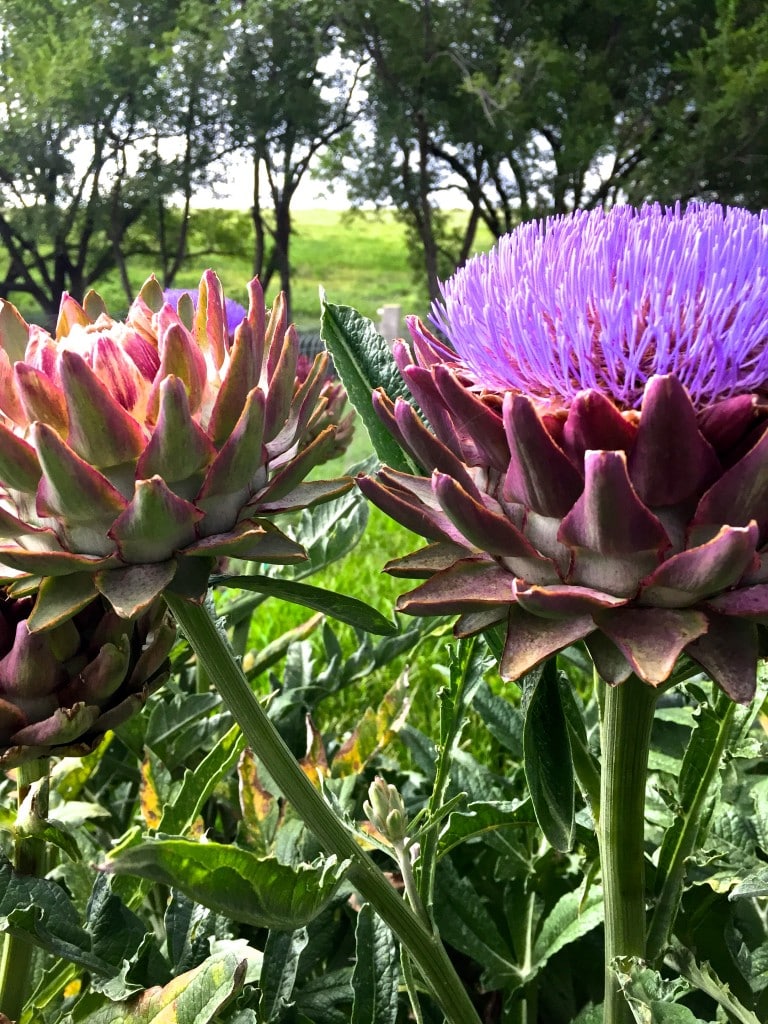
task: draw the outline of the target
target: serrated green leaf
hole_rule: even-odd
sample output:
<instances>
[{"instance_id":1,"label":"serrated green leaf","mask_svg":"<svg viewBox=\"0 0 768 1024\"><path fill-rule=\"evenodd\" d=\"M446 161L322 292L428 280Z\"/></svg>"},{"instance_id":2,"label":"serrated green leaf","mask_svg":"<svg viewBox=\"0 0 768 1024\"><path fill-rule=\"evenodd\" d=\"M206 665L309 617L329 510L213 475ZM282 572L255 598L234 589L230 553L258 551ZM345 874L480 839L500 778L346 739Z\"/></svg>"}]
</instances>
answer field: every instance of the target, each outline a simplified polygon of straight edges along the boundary
<instances>
[{"instance_id":1,"label":"serrated green leaf","mask_svg":"<svg viewBox=\"0 0 768 1024\"><path fill-rule=\"evenodd\" d=\"M762 867L746 876L733 888L729 894L729 899L734 900L740 898L762 897L768 895L768 867Z\"/></svg>"},{"instance_id":2,"label":"serrated green leaf","mask_svg":"<svg viewBox=\"0 0 768 1024\"><path fill-rule=\"evenodd\" d=\"M284 532L303 545L308 557L307 561L286 566L274 566L269 574L284 578L299 579L315 573L343 557L355 548L362 538L368 522L370 505L360 491L355 487L334 500L303 510L297 523L286 527Z\"/></svg>"},{"instance_id":3,"label":"serrated green leaf","mask_svg":"<svg viewBox=\"0 0 768 1024\"><path fill-rule=\"evenodd\" d=\"M218 576L211 578L212 585L254 591L321 612L355 627L375 634L390 635L397 633L397 626L374 608L357 599L309 585L264 575Z\"/></svg>"},{"instance_id":4,"label":"serrated green leaf","mask_svg":"<svg viewBox=\"0 0 768 1024\"><path fill-rule=\"evenodd\" d=\"M175 974L181 973L192 968L205 959L205 955L210 952L209 939L215 935L216 927L216 914L208 908L202 906L189 898L178 890L173 890L164 917L164 922L169 957Z\"/></svg>"},{"instance_id":5,"label":"serrated green leaf","mask_svg":"<svg viewBox=\"0 0 768 1024\"><path fill-rule=\"evenodd\" d=\"M577 891L568 892L561 897L546 917L535 940L533 952L533 966L529 977L541 970L550 958L562 948L580 938L602 923L604 914L602 889L592 887L583 903L581 893Z\"/></svg>"},{"instance_id":6,"label":"serrated green leaf","mask_svg":"<svg viewBox=\"0 0 768 1024\"><path fill-rule=\"evenodd\" d=\"M521 985L521 975L515 956L488 913L477 891L467 877L459 875L448 858L441 861L437 874L437 884L434 908L440 934L447 943L470 956L483 967L482 983L485 988L509 987L513 988Z\"/></svg>"},{"instance_id":7,"label":"serrated green leaf","mask_svg":"<svg viewBox=\"0 0 768 1024\"><path fill-rule=\"evenodd\" d=\"M62 850L71 860L76 861L80 860L82 856L74 836L63 827L63 823L55 819L47 819L40 824L35 834L40 839Z\"/></svg>"},{"instance_id":8,"label":"serrated green leaf","mask_svg":"<svg viewBox=\"0 0 768 1024\"><path fill-rule=\"evenodd\" d=\"M689 989L680 979L669 981L665 979L657 972L644 966L642 962L629 958L614 964L622 991L637 1024L707 1024L677 1001L688 993Z\"/></svg>"},{"instance_id":9,"label":"serrated green leaf","mask_svg":"<svg viewBox=\"0 0 768 1024\"><path fill-rule=\"evenodd\" d=\"M54 819L57 824L65 826L68 830L81 825L88 821L100 818L111 817L111 811L96 802L73 800L67 800L56 805L54 813Z\"/></svg>"},{"instance_id":10,"label":"serrated green leaf","mask_svg":"<svg viewBox=\"0 0 768 1024\"><path fill-rule=\"evenodd\" d=\"M709 963L697 963L692 953L676 941L666 956L664 961L673 967L698 990L705 993L727 1012L729 1019L742 1024L760 1024L758 1017L748 1008L743 1005L730 990L729 986L716 975Z\"/></svg>"},{"instance_id":11,"label":"serrated green leaf","mask_svg":"<svg viewBox=\"0 0 768 1024\"><path fill-rule=\"evenodd\" d=\"M375 451L384 464L406 473L419 473L418 469L385 428L374 411L371 400L371 393L379 387L394 401L397 396L415 404L399 374L386 341L377 333L371 321L363 317L350 307L335 305L322 300L321 337L333 359L335 367L346 389L350 400L367 430Z\"/></svg>"},{"instance_id":12,"label":"serrated green leaf","mask_svg":"<svg viewBox=\"0 0 768 1024\"><path fill-rule=\"evenodd\" d=\"M719 770L721 759L733 727L736 705L727 699L717 701L715 708L703 704L700 708L679 771L677 813L670 827L666 829L659 853L656 879L657 905L650 924L649 938L651 955L656 956L664 947L671 931L684 888L687 862L701 843L713 811L721 785Z\"/></svg>"},{"instance_id":13,"label":"serrated green leaf","mask_svg":"<svg viewBox=\"0 0 768 1024\"><path fill-rule=\"evenodd\" d=\"M307 928L300 928L290 932L270 932L265 947L261 978L260 1021L264 1024L277 1020L284 1008L290 1004L298 969L299 959L308 942Z\"/></svg>"},{"instance_id":14,"label":"serrated green leaf","mask_svg":"<svg viewBox=\"0 0 768 1024\"><path fill-rule=\"evenodd\" d=\"M139 918L129 910L111 890L111 880L103 875L96 878L87 910L86 926L92 937L92 951L113 969L107 977L91 976L91 988L113 1000L125 999L131 994L168 979L169 971L159 951L153 934L149 932Z\"/></svg>"},{"instance_id":15,"label":"serrated green leaf","mask_svg":"<svg viewBox=\"0 0 768 1024\"><path fill-rule=\"evenodd\" d=\"M524 767L531 797L538 822L548 841L559 851L568 851L572 848L575 825L575 779L570 740L565 715L562 708L556 660L552 657L543 668L537 681L532 679L527 695L524 729Z\"/></svg>"},{"instance_id":16,"label":"serrated green leaf","mask_svg":"<svg viewBox=\"0 0 768 1024\"><path fill-rule=\"evenodd\" d=\"M517 759L521 760L523 756L523 717L520 711L507 700L494 694L487 683L483 681L475 692L471 706L480 716L491 735Z\"/></svg>"},{"instance_id":17,"label":"serrated green leaf","mask_svg":"<svg viewBox=\"0 0 768 1024\"><path fill-rule=\"evenodd\" d=\"M142 745L150 748L162 761L170 771L186 760L189 753L199 748L201 738L205 733L209 712L220 706L220 699L216 693L185 693L170 700L160 700L155 703L149 716Z\"/></svg>"},{"instance_id":18,"label":"serrated green leaf","mask_svg":"<svg viewBox=\"0 0 768 1024\"><path fill-rule=\"evenodd\" d=\"M302 982L300 989L295 993L297 1024L343 1024L350 1024L350 1004L352 996L351 979L353 969L347 967L324 972L313 978Z\"/></svg>"},{"instance_id":19,"label":"serrated green leaf","mask_svg":"<svg viewBox=\"0 0 768 1024\"><path fill-rule=\"evenodd\" d=\"M481 837L490 833L511 828L527 829L536 828L537 824L531 801L527 799L522 801L479 801L471 803L465 808L451 813L446 824L440 834L437 853L441 857L460 844L470 839Z\"/></svg>"},{"instance_id":20,"label":"serrated green leaf","mask_svg":"<svg viewBox=\"0 0 768 1024\"><path fill-rule=\"evenodd\" d=\"M167 803L163 808L158 827L159 831L174 835L185 834L190 828L219 781L235 763L245 744L240 728L235 724L220 741L202 760L193 771L186 770L180 786L172 802Z\"/></svg>"},{"instance_id":21,"label":"serrated green leaf","mask_svg":"<svg viewBox=\"0 0 768 1024\"><path fill-rule=\"evenodd\" d=\"M77 1019L77 1024L210 1024L242 989L248 965L247 960L238 960L234 953L225 953L212 956L197 968L179 976L162 988L154 988L127 1002L113 1003Z\"/></svg>"},{"instance_id":22,"label":"serrated green leaf","mask_svg":"<svg viewBox=\"0 0 768 1024\"><path fill-rule=\"evenodd\" d=\"M82 925L76 908L63 888L53 881L31 876L17 874L5 858L0 858L0 931L13 930L27 935L31 941L56 956L104 974L111 973L111 967L92 951L91 937Z\"/></svg>"},{"instance_id":23,"label":"serrated green leaf","mask_svg":"<svg viewBox=\"0 0 768 1024\"><path fill-rule=\"evenodd\" d=\"M764 853L768 853L768 779L762 778L755 782L751 789L751 793L754 809L753 822L757 844Z\"/></svg>"},{"instance_id":24,"label":"serrated green leaf","mask_svg":"<svg viewBox=\"0 0 768 1024\"><path fill-rule=\"evenodd\" d=\"M395 1024L398 1006L399 963L396 943L390 930L367 902L358 913L355 933L356 957L352 980L354 998L351 1024Z\"/></svg>"},{"instance_id":25,"label":"serrated green leaf","mask_svg":"<svg viewBox=\"0 0 768 1024\"><path fill-rule=\"evenodd\" d=\"M260 858L248 850L211 842L196 842L179 838L151 840L126 849L108 860L103 869L110 873L134 875L177 888L196 901L237 921L275 929L290 929L299 927L314 918L335 894L346 872L347 862L340 863L332 856L320 863L292 868L272 858Z\"/></svg>"}]
</instances>

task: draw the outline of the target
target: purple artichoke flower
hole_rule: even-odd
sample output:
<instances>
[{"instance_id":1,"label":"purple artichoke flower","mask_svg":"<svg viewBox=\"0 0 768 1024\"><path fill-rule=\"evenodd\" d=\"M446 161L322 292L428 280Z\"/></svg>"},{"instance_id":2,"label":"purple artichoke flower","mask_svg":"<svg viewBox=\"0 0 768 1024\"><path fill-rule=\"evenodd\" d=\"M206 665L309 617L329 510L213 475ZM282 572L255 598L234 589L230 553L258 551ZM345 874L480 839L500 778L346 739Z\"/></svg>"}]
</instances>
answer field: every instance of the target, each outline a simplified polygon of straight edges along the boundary
<instances>
[{"instance_id":1,"label":"purple artichoke flower","mask_svg":"<svg viewBox=\"0 0 768 1024\"><path fill-rule=\"evenodd\" d=\"M374 394L377 411L396 439L431 476L411 476L385 468L374 478L360 478L360 487L384 511L433 543L386 566L392 574L427 580L399 599L398 609L414 614L457 613L456 634L466 636L497 623L507 627L500 673L511 680L569 644L584 640L603 679L618 684L633 672L652 686L664 682L684 652L737 701L750 700L768 621L768 216L711 204L678 209L615 207L524 224L488 254L474 258L448 281L432 315L451 343L440 342L415 318L408 320L414 348L398 343L394 357L429 426L407 402Z\"/></svg>"},{"instance_id":2,"label":"purple artichoke flower","mask_svg":"<svg viewBox=\"0 0 768 1024\"><path fill-rule=\"evenodd\" d=\"M27 621L34 602L29 598L14 599L0 596L0 766L7 768L51 754L83 755L93 749L105 734L143 706L149 694L161 684L169 673L168 656L177 632L164 613L164 603L158 602L135 620L120 619L100 597L65 622L44 632L31 632Z\"/></svg>"},{"instance_id":3,"label":"purple artichoke flower","mask_svg":"<svg viewBox=\"0 0 768 1024\"><path fill-rule=\"evenodd\" d=\"M39 630L64 620L101 593L121 616L132 617L146 609L165 588L194 599L203 598L215 560L229 556L261 562L290 563L306 558L301 546L283 534L271 521L272 515L325 501L346 489L348 480L303 482L308 471L332 455L336 428L323 395L328 355L319 354L304 380L297 380L298 340L295 329L287 324L284 301L278 296L267 321L261 287L252 280L248 313L230 338L221 286L211 270L201 280L197 312L188 324L164 298L154 277L146 283L123 323L111 320L99 296L87 295L83 306L65 294L54 336L24 322L12 305L0 302L0 563L15 572L43 580L29 624Z\"/></svg>"}]
</instances>

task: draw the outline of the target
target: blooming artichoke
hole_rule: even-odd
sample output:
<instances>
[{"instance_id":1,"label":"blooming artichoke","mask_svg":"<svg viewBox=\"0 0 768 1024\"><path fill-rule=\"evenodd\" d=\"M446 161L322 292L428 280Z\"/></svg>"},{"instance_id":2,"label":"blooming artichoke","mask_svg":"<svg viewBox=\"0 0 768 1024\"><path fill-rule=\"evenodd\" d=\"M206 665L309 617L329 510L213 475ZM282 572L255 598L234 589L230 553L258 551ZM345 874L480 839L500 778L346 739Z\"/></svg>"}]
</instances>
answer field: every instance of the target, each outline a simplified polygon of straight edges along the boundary
<instances>
[{"instance_id":1,"label":"blooming artichoke","mask_svg":"<svg viewBox=\"0 0 768 1024\"><path fill-rule=\"evenodd\" d=\"M197 311L187 325L171 305L163 302L161 286L150 277L122 323L111 320L100 298L91 292L82 306L65 294L54 335L25 323L11 304L1 304L0 318L0 564L43 581L29 624L36 630L64 620L101 593L121 616L131 617L146 609L165 588L191 598L202 598L216 557L227 556L284 564L305 558L302 548L272 525L269 516L329 499L347 487L345 480L302 482L306 474L333 451L335 428L325 413L326 354L318 355L304 381L297 381L298 339L294 328L287 325L284 302L278 297L267 320L259 281L249 283L249 311L230 339L221 286L210 270L201 281Z\"/></svg>"},{"instance_id":2,"label":"blooming artichoke","mask_svg":"<svg viewBox=\"0 0 768 1024\"><path fill-rule=\"evenodd\" d=\"M393 574L427 580L399 599L398 609L414 614L458 613L458 636L504 623L506 639L500 668L504 678L517 678L553 653L584 640L601 676L617 684L633 673L654 686L666 680L684 652L738 702L752 697L768 611L768 215L699 204L684 211L650 206L584 212L523 225L483 256L476 257L447 282L432 317L451 342L443 343L414 318L408 320L414 348L398 343L395 360L428 425L408 402L374 394L376 410L398 442L430 476L414 476L383 468L376 478L359 478L362 490L387 513L433 543L387 566Z\"/></svg>"},{"instance_id":3,"label":"blooming artichoke","mask_svg":"<svg viewBox=\"0 0 768 1024\"><path fill-rule=\"evenodd\" d=\"M167 656L175 639L175 629L164 615L164 604L158 601L134 621L118 617L100 597L65 622L44 632L30 632L27 619L34 603L31 598L16 599L0 596L0 766L6 768L50 754L87 754L106 732L122 722L145 703L148 694L163 682L168 672Z\"/></svg>"}]
</instances>

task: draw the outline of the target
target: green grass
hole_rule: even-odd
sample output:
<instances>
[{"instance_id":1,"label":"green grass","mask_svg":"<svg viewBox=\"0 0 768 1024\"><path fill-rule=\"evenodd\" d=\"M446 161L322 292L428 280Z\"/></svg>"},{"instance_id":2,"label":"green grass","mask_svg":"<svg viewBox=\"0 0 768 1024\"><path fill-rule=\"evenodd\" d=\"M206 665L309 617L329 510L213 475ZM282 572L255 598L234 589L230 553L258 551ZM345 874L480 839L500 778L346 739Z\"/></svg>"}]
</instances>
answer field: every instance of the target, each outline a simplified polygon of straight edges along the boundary
<instances>
[{"instance_id":1,"label":"green grass","mask_svg":"<svg viewBox=\"0 0 768 1024\"><path fill-rule=\"evenodd\" d=\"M322 286L333 303L351 305L376 322L378 309L385 304L400 304L403 313L427 314L427 291L414 279L403 225L388 211L353 214L320 208L295 212L291 254L294 322L303 330L318 329L320 305L317 291ZM190 235L190 251L206 254L193 257L173 282L176 287L196 287L203 270L210 266L219 274L227 296L246 303L245 286L251 275L252 228L247 213L223 210L193 211ZM123 316L127 302L116 272L112 272L95 286L115 315ZM136 291L155 268L147 255L128 259L129 280ZM39 311L24 304L22 296L16 298L26 319L37 319ZM488 235L480 235L477 248L486 248L492 243ZM266 297L270 303L279 284L273 279ZM0 251L0 269L5 257Z\"/></svg>"},{"instance_id":2,"label":"green grass","mask_svg":"<svg viewBox=\"0 0 768 1024\"><path fill-rule=\"evenodd\" d=\"M405 312L425 312L426 297L414 282L412 271L408 263L404 227L389 213L352 215L339 211L317 209L296 212L291 247L293 319L302 330L318 329L320 308L319 287L323 286L331 302L353 305L370 318L377 320L377 309L386 303L400 304ZM223 211L218 216L240 224L240 242L249 254L238 257L208 256L187 267L174 283L179 287L196 286L203 270L210 265L218 273L228 296L245 303L245 285L251 276L250 246L251 230L246 215ZM132 278L139 282L147 269L136 260L131 266ZM268 302L273 297L279 282L274 278L268 290ZM212 215L212 211L205 211L206 220Z\"/></svg>"}]
</instances>

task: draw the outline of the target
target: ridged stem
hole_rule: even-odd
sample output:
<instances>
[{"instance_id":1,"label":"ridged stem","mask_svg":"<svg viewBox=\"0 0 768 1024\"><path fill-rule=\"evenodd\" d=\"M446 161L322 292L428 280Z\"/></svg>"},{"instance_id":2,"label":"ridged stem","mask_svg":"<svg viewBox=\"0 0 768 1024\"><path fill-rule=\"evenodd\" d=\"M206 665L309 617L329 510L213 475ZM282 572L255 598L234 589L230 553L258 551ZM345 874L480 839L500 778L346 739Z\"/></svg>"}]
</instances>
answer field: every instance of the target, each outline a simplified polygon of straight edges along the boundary
<instances>
[{"instance_id":1,"label":"ridged stem","mask_svg":"<svg viewBox=\"0 0 768 1024\"><path fill-rule=\"evenodd\" d=\"M650 737L658 693L651 687L632 676L622 684L612 687L600 682L602 768L601 773L601 794L598 833L604 893L605 921L605 981L604 1024L633 1024L633 1015L624 998L611 964L614 958L627 956L644 957L646 948L646 915L644 853L645 795Z\"/></svg>"},{"instance_id":2,"label":"ridged stem","mask_svg":"<svg viewBox=\"0 0 768 1024\"><path fill-rule=\"evenodd\" d=\"M226 639L218 629L206 607L193 604L173 594L165 594L166 601L205 670L246 737L285 797L328 852L351 861L348 878L397 936L410 955L450 1024L480 1024L479 1018L438 937L426 928L330 808L302 770L265 713L233 656Z\"/></svg>"},{"instance_id":3,"label":"ridged stem","mask_svg":"<svg viewBox=\"0 0 768 1024\"><path fill-rule=\"evenodd\" d=\"M4 937L0 967L0 1010L11 1021L19 1021L29 992L29 982L35 946L21 934L9 932ZM47 853L45 841L19 830L14 838L13 867L19 874L38 876L45 874ZM32 784L45 776L48 770L48 759L41 759L17 767L17 804L20 811ZM47 781L38 790L35 806L31 812L37 817L46 818L48 813L48 792Z\"/></svg>"}]
</instances>

